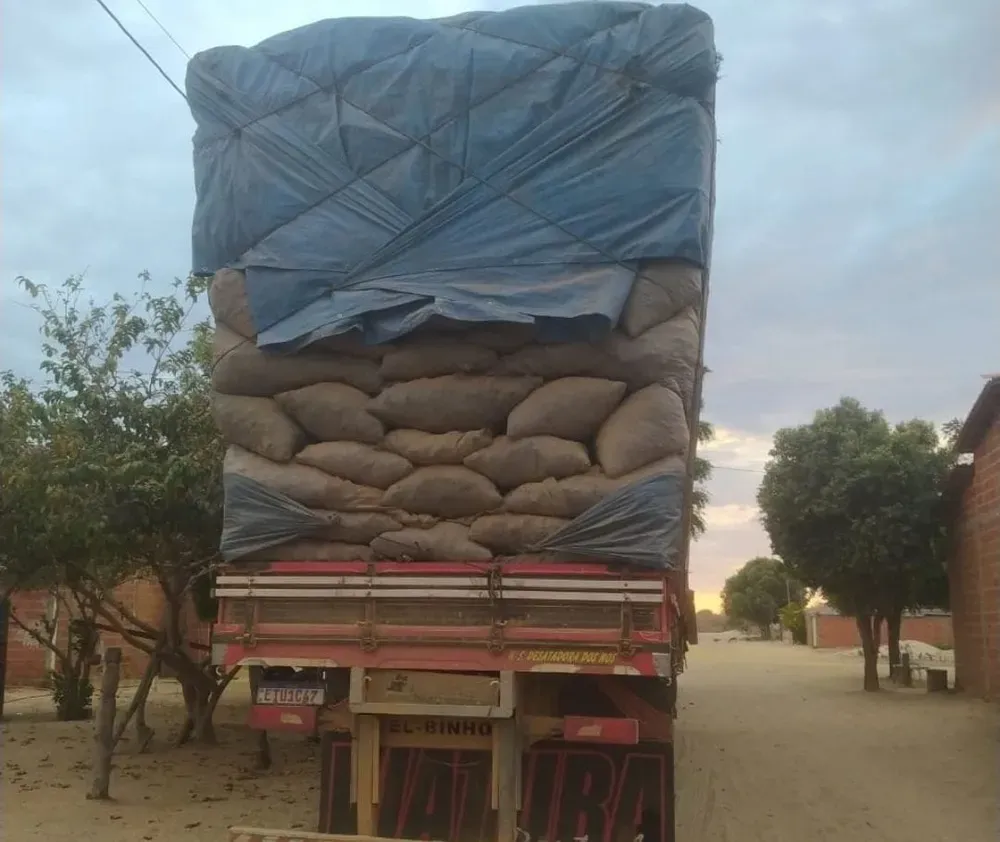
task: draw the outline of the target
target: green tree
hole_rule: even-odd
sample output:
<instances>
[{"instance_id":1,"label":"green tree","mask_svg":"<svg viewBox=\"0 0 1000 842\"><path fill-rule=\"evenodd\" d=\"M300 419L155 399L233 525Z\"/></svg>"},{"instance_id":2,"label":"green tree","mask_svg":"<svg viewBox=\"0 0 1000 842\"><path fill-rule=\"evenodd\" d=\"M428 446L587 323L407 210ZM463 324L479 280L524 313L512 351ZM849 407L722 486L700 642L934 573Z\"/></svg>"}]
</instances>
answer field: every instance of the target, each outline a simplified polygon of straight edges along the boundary
<instances>
[{"instance_id":1,"label":"green tree","mask_svg":"<svg viewBox=\"0 0 1000 842\"><path fill-rule=\"evenodd\" d=\"M117 294L107 305L84 301L81 278L72 278L55 292L22 279L42 320L44 385L34 393L44 415L75 431L77 451L60 454L56 471L40 478L25 499L37 499L49 516L70 501L86 516L71 523L77 543L60 543L45 529L32 538L21 528L8 552L21 558L34 549L33 540L45 546L44 560L54 577L73 578L75 592L104 625L150 656L149 676L162 663L169 667L181 683L189 716L180 738L214 742L212 718L216 704L232 675L218 676L206 652L195 652L185 639L185 615L195 593L202 593L218 560L217 549L222 517L221 460L224 451L210 414L208 372L212 360L207 323L189 324L192 309L204 290L204 281L177 282L171 294L156 297L145 289L149 276L141 275L142 290L130 299ZM147 577L160 584L166 608L159 624L137 616L115 596L114 587L123 578ZM96 575L97 559L116 570L117 576ZM128 713L141 713L145 699L138 696Z\"/></svg>"},{"instance_id":2,"label":"green tree","mask_svg":"<svg viewBox=\"0 0 1000 842\"><path fill-rule=\"evenodd\" d=\"M704 534L706 530L705 512L710 501L710 495L707 489L707 485L712 476L712 467L710 462L702 456L696 456L693 469L694 479L694 486L692 496L692 510L690 526L692 539L696 540ZM715 434L713 426L708 422L702 420L699 424L698 442L704 444L711 441Z\"/></svg>"},{"instance_id":3,"label":"green tree","mask_svg":"<svg viewBox=\"0 0 1000 842\"><path fill-rule=\"evenodd\" d=\"M767 557L753 558L726 580L722 593L724 612L728 617L759 628L763 638L768 641L771 636L771 626L779 621L779 611L791 601L800 601L803 596L803 589L800 583L793 578L781 560Z\"/></svg>"},{"instance_id":4,"label":"green tree","mask_svg":"<svg viewBox=\"0 0 1000 842\"><path fill-rule=\"evenodd\" d=\"M779 612L781 622L783 627L791 633L793 643L803 645L807 643L807 631L804 610L805 606L803 602L788 602Z\"/></svg>"},{"instance_id":5,"label":"green tree","mask_svg":"<svg viewBox=\"0 0 1000 842\"><path fill-rule=\"evenodd\" d=\"M798 578L811 588L819 588L837 609L856 618L865 656L865 689L878 690L877 656L882 621L888 625L891 664L898 663L900 622L904 610L927 602L929 593L939 600L946 580L942 558L945 538L939 491L952 460L949 452L942 448L933 425L917 420L891 427L881 413L868 410L855 400L844 398L837 406L819 411L810 424L778 431L757 497L772 546Z\"/></svg>"}]
</instances>

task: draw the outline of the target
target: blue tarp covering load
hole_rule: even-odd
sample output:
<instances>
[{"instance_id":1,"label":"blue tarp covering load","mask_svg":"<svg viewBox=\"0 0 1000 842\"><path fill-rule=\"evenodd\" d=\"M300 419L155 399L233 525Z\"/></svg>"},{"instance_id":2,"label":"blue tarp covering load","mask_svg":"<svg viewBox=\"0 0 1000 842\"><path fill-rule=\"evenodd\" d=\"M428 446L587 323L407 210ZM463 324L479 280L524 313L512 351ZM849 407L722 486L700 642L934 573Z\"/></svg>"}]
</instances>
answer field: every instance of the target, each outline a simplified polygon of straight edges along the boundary
<instances>
[{"instance_id":1,"label":"blue tarp covering load","mask_svg":"<svg viewBox=\"0 0 1000 842\"><path fill-rule=\"evenodd\" d=\"M193 269L210 273L229 266L246 272L246 294L259 348L287 354L329 336L348 334L370 346L393 341L430 322L529 324L544 341L599 340L616 327L642 261L676 259L707 269L711 237L716 55L709 16L692 7L589 2L528 7L428 21L399 18L359 18L322 21L269 39L252 48L221 47L198 54L188 66L187 93L197 125L194 157L197 197L193 229ZM648 496L655 484L636 484Z\"/></svg>"}]
</instances>

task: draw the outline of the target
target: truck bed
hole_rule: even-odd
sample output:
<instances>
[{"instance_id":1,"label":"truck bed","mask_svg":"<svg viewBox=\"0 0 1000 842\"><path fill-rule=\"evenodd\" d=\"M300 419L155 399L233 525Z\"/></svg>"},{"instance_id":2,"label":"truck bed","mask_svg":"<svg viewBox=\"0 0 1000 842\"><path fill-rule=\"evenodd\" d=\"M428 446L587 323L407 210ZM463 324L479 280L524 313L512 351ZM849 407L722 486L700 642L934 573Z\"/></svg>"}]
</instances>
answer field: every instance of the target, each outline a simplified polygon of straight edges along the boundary
<instances>
[{"instance_id":1,"label":"truck bed","mask_svg":"<svg viewBox=\"0 0 1000 842\"><path fill-rule=\"evenodd\" d=\"M234 567L222 572L215 583L220 612L213 634L213 657L218 666L291 666L303 668L361 667L389 669L421 668L458 671L581 672L629 675L670 675L671 637L679 607L668 576L657 572L619 570L603 564L558 564L519 559L488 564L453 562L378 563L342 562L275 562L253 569Z\"/></svg>"}]
</instances>

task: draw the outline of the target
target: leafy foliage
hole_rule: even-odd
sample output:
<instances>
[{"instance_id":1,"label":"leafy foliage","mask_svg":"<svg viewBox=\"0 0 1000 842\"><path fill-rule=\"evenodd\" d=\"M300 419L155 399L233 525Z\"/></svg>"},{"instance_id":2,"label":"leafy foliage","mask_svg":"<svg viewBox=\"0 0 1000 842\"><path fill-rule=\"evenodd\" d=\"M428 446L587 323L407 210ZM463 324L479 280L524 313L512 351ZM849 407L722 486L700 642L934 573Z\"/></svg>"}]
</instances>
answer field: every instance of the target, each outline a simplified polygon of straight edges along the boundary
<instances>
[{"instance_id":1,"label":"leafy foliage","mask_svg":"<svg viewBox=\"0 0 1000 842\"><path fill-rule=\"evenodd\" d=\"M890 621L890 636L904 609L921 605L933 593L939 600L946 579L943 558L945 535L939 490L953 458L941 445L933 425L914 420L891 427L881 413L870 411L853 399L845 398L837 406L819 411L810 424L778 431L757 499L772 546L797 577L810 587L817 588L841 611L857 618L866 649L870 649L882 617ZM875 650L866 669L866 686L877 690L877 672L873 677Z\"/></svg>"},{"instance_id":2,"label":"leafy foliage","mask_svg":"<svg viewBox=\"0 0 1000 842\"><path fill-rule=\"evenodd\" d=\"M782 626L790 632L792 636L793 643L803 645L807 644L807 630L804 610L805 606L802 602L790 602L780 609L779 614Z\"/></svg>"},{"instance_id":3,"label":"leafy foliage","mask_svg":"<svg viewBox=\"0 0 1000 842\"><path fill-rule=\"evenodd\" d=\"M710 501L710 497L707 486L712 474L712 467L710 461L698 455L694 462L694 487L692 497L692 510L690 526L692 539L697 539L705 533L706 529L705 512ZM699 425L699 434L698 439L700 443L708 443L714 438L715 432L713 427L709 422L701 421Z\"/></svg>"},{"instance_id":4,"label":"leafy foliage","mask_svg":"<svg viewBox=\"0 0 1000 842\"><path fill-rule=\"evenodd\" d=\"M779 612L791 601L800 601L804 595L802 585L792 578L787 568L779 559L763 557L753 558L726 580L722 594L724 613L730 618L759 628L764 639L769 639L771 626L779 621Z\"/></svg>"},{"instance_id":5,"label":"leafy foliage","mask_svg":"<svg viewBox=\"0 0 1000 842\"><path fill-rule=\"evenodd\" d=\"M3 560L6 580L21 583L32 577L68 585L86 607L133 645L170 665L203 715L220 686L206 659L191 655L184 642L184 616L196 588L201 594L215 564L222 509L220 466L223 448L210 414L208 374L212 359L208 323L189 324L191 314L208 281L196 278L175 282L171 295L157 296L147 291L148 274L141 274L139 293L129 298L116 294L107 305L84 300L82 279L74 276L55 292L20 278L42 320L43 386L34 389L6 374L4 382L1 437L17 442L17 483L3 497ZM166 612L161 625L137 617L115 597L114 586L135 576L155 579L165 595ZM210 722L202 718L205 738L210 738Z\"/></svg>"}]
</instances>

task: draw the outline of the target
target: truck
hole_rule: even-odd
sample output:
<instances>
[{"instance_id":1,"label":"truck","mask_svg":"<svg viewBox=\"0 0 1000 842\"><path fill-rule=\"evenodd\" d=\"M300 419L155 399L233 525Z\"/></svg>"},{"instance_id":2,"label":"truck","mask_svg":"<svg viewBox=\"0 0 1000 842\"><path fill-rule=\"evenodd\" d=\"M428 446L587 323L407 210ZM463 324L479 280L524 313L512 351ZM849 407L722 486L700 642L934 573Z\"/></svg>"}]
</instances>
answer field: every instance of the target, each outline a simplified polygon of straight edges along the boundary
<instances>
[{"instance_id":1,"label":"truck","mask_svg":"<svg viewBox=\"0 0 1000 842\"><path fill-rule=\"evenodd\" d=\"M212 389L226 402L227 497L211 650L217 668L249 670L252 696L248 724L261 735L284 731L320 740L318 832L231 827L230 842L437 840L447 842L675 842L673 741L679 677L697 634L688 577L714 198L714 87L718 63L709 16L691 7L599 2L538 6L427 22L400 18L327 20L250 47L224 47L195 56L188 71L188 97L196 121L194 267L230 279L213 287L218 342ZM342 377L335 390L368 425L347 450L384 456L383 434L478 435L511 445L514 413L554 382L601 381L613 394L598 428L562 437L583 462L576 477L609 489L607 499L570 512L527 515L549 531L510 548L477 524L510 516L509 496L528 480L488 481L449 457L441 470L414 459L381 486L302 458L307 449L347 452L329 425L330 393L304 392ZM554 372L523 368L522 352L494 345L477 351L475 372L444 373L449 353L428 355L435 371L389 376L378 347L404 347L412 331L444 321L475 333L485 322L532 329L534 351L568 343L569 353L551 353ZM446 418L406 418L425 385L444 395L475 380L478 399L492 400L486 379L498 373L510 390L510 403L456 426ZM627 446L615 464L600 451L610 418L646 395L653 431L671 426L673 443L639 459ZM388 535L412 537L430 513L445 519L441 536L475 552L387 556ZM376 539L332 537L327 511L369 506L396 529ZM438 511L392 490L413 478L460 476L487 501L476 511L435 479ZM323 345L341 354L350 335L367 353L333 365L308 350ZM564 480L550 476L527 484L553 489ZM643 273L658 260L670 263L665 273Z\"/></svg>"}]
</instances>

